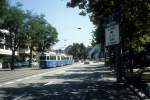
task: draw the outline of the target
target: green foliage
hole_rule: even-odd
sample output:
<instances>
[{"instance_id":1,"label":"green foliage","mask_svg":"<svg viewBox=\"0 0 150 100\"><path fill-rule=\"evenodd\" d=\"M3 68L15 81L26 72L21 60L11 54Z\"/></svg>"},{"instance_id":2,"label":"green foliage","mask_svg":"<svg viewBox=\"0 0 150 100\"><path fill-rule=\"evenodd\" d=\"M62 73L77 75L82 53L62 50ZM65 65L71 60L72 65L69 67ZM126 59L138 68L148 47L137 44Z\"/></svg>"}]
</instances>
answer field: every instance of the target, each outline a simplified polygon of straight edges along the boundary
<instances>
[{"instance_id":1,"label":"green foliage","mask_svg":"<svg viewBox=\"0 0 150 100\"><path fill-rule=\"evenodd\" d=\"M7 12L8 8L8 1L6 0L0 0L0 29L2 27L2 23L3 24L6 17Z\"/></svg>"},{"instance_id":2,"label":"green foliage","mask_svg":"<svg viewBox=\"0 0 150 100\"><path fill-rule=\"evenodd\" d=\"M18 48L21 41L21 39L23 31L23 25L24 11L19 7L21 6L8 6L8 8L6 12L5 18L2 25L2 28L9 30L10 42L10 46L12 51L11 68L13 71L14 67L15 53Z\"/></svg>"},{"instance_id":3,"label":"green foliage","mask_svg":"<svg viewBox=\"0 0 150 100\"><path fill-rule=\"evenodd\" d=\"M20 39L21 35L22 37L23 29L23 18L24 14L23 10L19 9L21 8L17 6L10 6L8 10L7 16L4 22L3 26L7 29L9 30L11 38L10 41L11 39L11 48L14 50L16 50L18 47L21 40Z\"/></svg>"},{"instance_id":4,"label":"green foliage","mask_svg":"<svg viewBox=\"0 0 150 100\"><path fill-rule=\"evenodd\" d=\"M53 27L45 20L43 15L31 15L31 12L27 12L26 15L26 31L28 39L27 44L31 46L31 45L36 47L39 48L39 51L45 51L45 49L47 49L51 47L51 46L57 42L57 37L58 33L54 27Z\"/></svg>"},{"instance_id":5,"label":"green foliage","mask_svg":"<svg viewBox=\"0 0 150 100\"><path fill-rule=\"evenodd\" d=\"M26 11L22 10L22 4L18 3L17 2L16 6L10 6L7 0L0 0L0 15L1 13L0 20L0 28L9 30L10 40L10 44L12 51L12 69L15 69L13 68L14 64L15 52L18 48L19 47L21 48L30 47L31 55L32 57L32 53L33 47L40 48L42 49L39 51L44 51L49 48L58 41L57 38L58 34L57 30L48 23L42 14L40 15L33 15L31 11Z\"/></svg>"},{"instance_id":6,"label":"green foliage","mask_svg":"<svg viewBox=\"0 0 150 100\"><path fill-rule=\"evenodd\" d=\"M85 59L87 54L86 53L86 48L83 43L78 44L80 43L74 43L74 44L68 47L67 47L65 51L67 50L67 54L73 55L74 58L79 59Z\"/></svg>"},{"instance_id":7,"label":"green foliage","mask_svg":"<svg viewBox=\"0 0 150 100\"><path fill-rule=\"evenodd\" d=\"M90 17L91 20L96 27L96 29L94 32L94 37L96 40L98 42L104 45L105 41L105 27L104 27L107 22L107 18L112 15L116 16L114 18L115 20L119 20L120 30L122 41L122 46L125 48L129 48L131 44L133 48L135 46L133 45L139 46L137 40L140 41L141 38L145 35L149 34L150 32L150 2L147 0L128 0L130 1L124 0L72 0L66 4L69 7L74 7L78 6L81 10L82 13L83 11L89 13Z\"/></svg>"},{"instance_id":8,"label":"green foliage","mask_svg":"<svg viewBox=\"0 0 150 100\"><path fill-rule=\"evenodd\" d=\"M142 36L138 39L134 41L132 45L133 47L131 48L136 48L134 49L138 52L142 52L148 49L144 47L147 46L150 42L150 35L144 35Z\"/></svg>"},{"instance_id":9,"label":"green foliage","mask_svg":"<svg viewBox=\"0 0 150 100\"><path fill-rule=\"evenodd\" d=\"M51 46L57 42L57 36L58 34L55 28L53 27L45 20L44 15L31 15L33 14L29 11L27 11L25 15L25 33L26 33L25 37L27 37L24 39L28 41L24 42L24 43L30 47L30 65L31 67L32 59L32 51L34 47L38 48L37 52L43 52L49 49L50 49Z\"/></svg>"}]
</instances>

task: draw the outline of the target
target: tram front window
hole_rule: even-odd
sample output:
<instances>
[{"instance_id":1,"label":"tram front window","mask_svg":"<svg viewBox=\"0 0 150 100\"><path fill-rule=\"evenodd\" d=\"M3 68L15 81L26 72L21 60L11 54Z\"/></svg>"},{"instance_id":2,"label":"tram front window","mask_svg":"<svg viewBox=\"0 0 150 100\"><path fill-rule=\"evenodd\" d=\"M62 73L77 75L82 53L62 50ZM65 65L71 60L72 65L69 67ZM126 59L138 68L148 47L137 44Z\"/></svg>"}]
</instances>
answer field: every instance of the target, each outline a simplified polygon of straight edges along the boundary
<instances>
[{"instance_id":1,"label":"tram front window","mask_svg":"<svg viewBox=\"0 0 150 100\"><path fill-rule=\"evenodd\" d=\"M46 60L46 56L40 56L40 60Z\"/></svg>"}]
</instances>

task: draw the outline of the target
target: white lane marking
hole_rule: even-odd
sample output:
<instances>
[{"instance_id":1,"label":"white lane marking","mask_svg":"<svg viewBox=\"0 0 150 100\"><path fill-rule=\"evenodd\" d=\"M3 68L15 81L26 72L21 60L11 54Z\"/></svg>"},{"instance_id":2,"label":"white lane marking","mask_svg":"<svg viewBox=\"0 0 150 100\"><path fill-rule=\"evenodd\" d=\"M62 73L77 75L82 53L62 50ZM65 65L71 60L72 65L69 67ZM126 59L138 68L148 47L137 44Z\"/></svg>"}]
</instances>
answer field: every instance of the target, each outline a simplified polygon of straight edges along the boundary
<instances>
[{"instance_id":1,"label":"white lane marking","mask_svg":"<svg viewBox=\"0 0 150 100\"><path fill-rule=\"evenodd\" d=\"M45 84L44 85L44 86L49 85L55 82L53 81L51 81Z\"/></svg>"},{"instance_id":2,"label":"white lane marking","mask_svg":"<svg viewBox=\"0 0 150 100\"><path fill-rule=\"evenodd\" d=\"M27 94L23 94L23 95L17 97L12 100L19 100Z\"/></svg>"},{"instance_id":3,"label":"white lane marking","mask_svg":"<svg viewBox=\"0 0 150 100\"><path fill-rule=\"evenodd\" d=\"M11 81L9 82L4 83L4 85L6 85L14 83L14 82Z\"/></svg>"},{"instance_id":4,"label":"white lane marking","mask_svg":"<svg viewBox=\"0 0 150 100\"><path fill-rule=\"evenodd\" d=\"M15 81L19 82L24 80L23 79L18 79Z\"/></svg>"}]
</instances>

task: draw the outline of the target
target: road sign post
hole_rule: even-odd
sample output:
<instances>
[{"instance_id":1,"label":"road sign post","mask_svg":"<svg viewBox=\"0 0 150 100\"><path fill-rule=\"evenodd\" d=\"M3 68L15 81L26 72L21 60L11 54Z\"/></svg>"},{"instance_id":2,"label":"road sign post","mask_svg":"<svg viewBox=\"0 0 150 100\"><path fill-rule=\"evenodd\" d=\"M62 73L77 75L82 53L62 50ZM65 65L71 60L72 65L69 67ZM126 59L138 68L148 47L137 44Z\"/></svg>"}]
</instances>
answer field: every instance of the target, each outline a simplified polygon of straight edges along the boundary
<instances>
[{"instance_id":1,"label":"road sign post","mask_svg":"<svg viewBox=\"0 0 150 100\"><path fill-rule=\"evenodd\" d=\"M107 47L110 46L108 47L113 46L115 47L115 51L116 57L115 56L116 60L115 58L116 62L116 70L117 82L121 82L122 80L122 74L121 59L120 61L121 57L121 50L120 43L119 28L119 24L118 24L114 21L112 21L106 25L105 32L105 44Z\"/></svg>"}]
</instances>

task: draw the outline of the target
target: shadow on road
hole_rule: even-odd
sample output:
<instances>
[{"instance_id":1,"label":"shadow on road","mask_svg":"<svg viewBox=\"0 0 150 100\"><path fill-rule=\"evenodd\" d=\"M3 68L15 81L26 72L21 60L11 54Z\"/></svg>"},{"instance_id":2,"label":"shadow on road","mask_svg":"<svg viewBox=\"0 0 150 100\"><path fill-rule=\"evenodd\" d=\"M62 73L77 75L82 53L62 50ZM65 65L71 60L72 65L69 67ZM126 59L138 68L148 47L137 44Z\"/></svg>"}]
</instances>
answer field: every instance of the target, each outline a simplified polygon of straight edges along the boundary
<instances>
[{"instance_id":1,"label":"shadow on road","mask_svg":"<svg viewBox=\"0 0 150 100\"><path fill-rule=\"evenodd\" d=\"M18 100L23 100L21 99L28 100L138 100L138 98L128 89L126 85L122 84L116 84L115 81L111 80L108 79L111 77L113 77L113 73L107 68L100 66L90 67L82 66L84 67L80 67L69 70L66 71L66 74L56 74L53 76L44 76L40 79L42 80L49 79L61 79L65 80L61 83L57 84L52 84L44 86L45 83L34 83L22 84L18 84L18 86L16 89L15 87L9 88L0 88L0 99L5 100L13 100L11 99Z\"/></svg>"}]
</instances>

